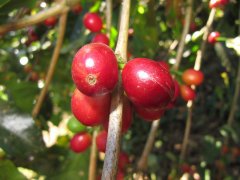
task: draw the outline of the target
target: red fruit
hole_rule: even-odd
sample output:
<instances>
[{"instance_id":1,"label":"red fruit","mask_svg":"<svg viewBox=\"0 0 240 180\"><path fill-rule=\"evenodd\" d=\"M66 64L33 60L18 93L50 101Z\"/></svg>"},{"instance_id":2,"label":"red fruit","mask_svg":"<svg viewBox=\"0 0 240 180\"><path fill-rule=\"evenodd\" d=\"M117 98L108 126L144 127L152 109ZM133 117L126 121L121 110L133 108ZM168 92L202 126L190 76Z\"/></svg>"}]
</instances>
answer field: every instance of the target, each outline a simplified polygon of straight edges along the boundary
<instances>
[{"instance_id":1,"label":"red fruit","mask_svg":"<svg viewBox=\"0 0 240 180\"><path fill-rule=\"evenodd\" d=\"M91 135L85 132L80 132L82 133L75 134L71 140L70 142L70 146L71 150L77 153L79 153L85 151L91 144Z\"/></svg>"},{"instance_id":2,"label":"red fruit","mask_svg":"<svg viewBox=\"0 0 240 180\"><path fill-rule=\"evenodd\" d=\"M226 154L229 152L229 147L227 145L223 145L221 148L221 154L225 155Z\"/></svg>"},{"instance_id":3,"label":"red fruit","mask_svg":"<svg viewBox=\"0 0 240 180\"><path fill-rule=\"evenodd\" d=\"M133 114L133 110L131 105L129 101L126 96L124 96L123 103L123 112L122 123L122 127L121 132L123 133L127 132L127 131L130 127L133 119L132 114ZM109 120L107 119L106 118L103 122L103 126L106 131L108 131Z\"/></svg>"},{"instance_id":4,"label":"red fruit","mask_svg":"<svg viewBox=\"0 0 240 180\"><path fill-rule=\"evenodd\" d=\"M82 6L79 4L77 4L73 6L72 9L73 13L78 14L82 11Z\"/></svg>"},{"instance_id":5,"label":"red fruit","mask_svg":"<svg viewBox=\"0 0 240 180\"><path fill-rule=\"evenodd\" d=\"M192 69L188 69L184 71L182 75L182 79L185 84L188 85L199 85L203 82L204 76L202 72L200 71L199 71Z\"/></svg>"},{"instance_id":6,"label":"red fruit","mask_svg":"<svg viewBox=\"0 0 240 180\"><path fill-rule=\"evenodd\" d=\"M210 0L209 5L210 8L216 8L221 6L225 6L229 1L230 0Z\"/></svg>"},{"instance_id":7,"label":"red fruit","mask_svg":"<svg viewBox=\"0 0 240 180\"><path fill-rule=\"evenodd\" d=\"M99 133L96 138L96 143L97 147L100 152L105 152L106 150L107 136L107 132L103 130L104 131L99 132Z\"/></svg>"},{"instance_id":8,"label":"red fruit","mask_svg":"<svg viewBox=\"0 0 240 180\"><path fill-rule=\"evenodd\" d=\"M191 90L191 87L185 85L181 85L180 88L180 92L182 97L185 101L194 100L196 96L195 92L192 88Z\"/></svg>"},{"instance_id":9,"label":"red fruit","mask_svg":"<svg viewBox=\"0 0 240 180\"><path fill-rule=\"evenodd\" d=\"M167 63L164 61L159 61L158 64L159 62L160 66L168 71L170 70L170 68L168 64L169 63Z\"/></svg>"},{"instance_id":10,"label":"red fruit","mask_svg":"<svg viewBox=\"0 0 240 180\"><path fill-rule=\"evenodd\" d=\"M30 40L32 42L37 41L39 39L37 34L34 30L33 28L29 28L28 33L28 40Z\"/></svg>"},{"instance_id":11,"label":"red fruit","mask_svg":"<svg viewBox=\"0 0 240 180\"><path fill-rule=\"evenodd\" d=\"M96 13L86 13L83 19L84 26L92 32L99 32L102 28L103 24L101 19L99 15Z\"/></svg>"},{"instance_id":12,"label":"red fruit","mask_svg":"<svg viewBox=\"0 0 240 180\"><path fill-rule=\"evenodd\" d=\"M99 125L103 120L108 119L110 108L110 101L111 99L110 94L102 95L104 96L90 97L85 95L78 90L76 88L72 95L71 104L71 108L74 115L81 123L88 126L92 126Z\"/></svg>"},{"instance_id":13,"label":"red fruit","mask_svg":"<svg viewBox=\"0 0 240 180\"><path fill-rule=\"evenodd\" d=\"M152 109L140 107L135 106L135 110L139 116L143 118L143 119L147 121L151 121L160 119L160 117L162 117L165 111L166 110L162 108L156 109Z\"/></svg>"},{"instance_id":14,"label":"red fruit","mask_svg":"<svg viewBox=\"0 0 240 180\"><path fill-rule=\"evenodd\" d=\"M193 21L191 21L190 26L190 31L192 32L196 30L197 26L195 22ZM182 21L183 27L185 24L185 20Z\"/></svg>"},{"instance_id":15,"label":"red fruit","mask_svg":"<svg viewBox=\"0 0 240 180\"><path fill-rule=\"evenodd\" d=\"M208 37L208 42L212 44L216 43L217 42L217 38L220 37L220 33L218 32L211 32Z\"/></svg>"},{"instance_id":16,"label":"red fruit","mask_svg":"<svg viewBox=\"0 0 240 180\"><path fill-rule=\"evenodd\" d=\"M121 171L122 170L126 167L126 165L130 163L130 161L128 155L124 152L120 152L119 155L118 167Z\"/></svg>"},{"instance_id":17,"label":"red fruit","mask_svg":"<svg viewBox=\"0 0 240 180\"><path fill-rule=\"evenodd\" d=\"M178 83L175 79L174 81L175 88L174 95L174 96L172 100L168 105L167 108L169 109L173 107L175 105L176 101L179 96L180 92L180 88Z\"/></svg>"},{"instance_id":18,"label":"red fruit","mask_svg":"<svg viewBox=\"0 0 240 180\"><path fill-rule=\"evenodd\" d=\"M123 171L119 170L117 173L116 178L116 180L124 180L124 175Z\"/></svg>"},{"instance_id":19,"label":"red fruit","mask_svg":"<svg viewBox=\"0 0 240 180\"><path fill-rule=\"evenodd\" d=\"M53 27L57 22L57 18L54 16L50 17L48 17L48 18L44 20L44 24L48 27Z\"/></svg>"},{"instance_id":20,"label":"red fruit","mask_svg":"<svg viewBox=\"0 0 240 180\"><path fill-rule=\"evenodd\" d=\"M122 73L122 77L123 87L129 99L137 106L141 106L147 108L156 108L165 107L172 99L174 95L174 83L170 74L170 73L157 62L146 58L136 58L129 61L124 67Z\"/></svg>"},{"instance_id":21,"label":"red fruit","mask_svg":"<svg viewBox=\"0 0 240 180\"><path fill-rule=\"evenodd\" d=\"M108 45L109 45L109 39L106 35L102 33L97 33L99 34L96 34L92 40L93 43L102 43Z\"/></svg>"},{"instance_id":22,"label":"red fruit","mask_svg":"<svg viewBox=\"0 0 240 180\"><path fill-rule=\"evenodd\" d=\"M39 76L37 72L33 71L30 73L30 80L33 81L38 81L39 80Z\"/></svg>"},{"instance_id":23,"label":"red fruit","mask_svg":"<svg viewBox=\"0 0 240 180\"><path fill-rule=\"evenodd\" d=\"M182 173L191 173L191 167L187 164L185 163L181 165L181 169Z\"/></svg>"},{"instance_id":24,"label":"red fruit","mask_svg":"<svg viewBox=\"0 0 240 180\"><path fill-rule=\"evenodd\" d=\"M117 83L118 79L118 67L117 60L115 56L113 51L109 47L104 44L100 43L92 43L84 46L77 52L73 60L72 65L72 77L74 82L79 90L85 94L89 96L96 96L105 94L111 92L114 88Z\"/></svg>"}]
</instances>

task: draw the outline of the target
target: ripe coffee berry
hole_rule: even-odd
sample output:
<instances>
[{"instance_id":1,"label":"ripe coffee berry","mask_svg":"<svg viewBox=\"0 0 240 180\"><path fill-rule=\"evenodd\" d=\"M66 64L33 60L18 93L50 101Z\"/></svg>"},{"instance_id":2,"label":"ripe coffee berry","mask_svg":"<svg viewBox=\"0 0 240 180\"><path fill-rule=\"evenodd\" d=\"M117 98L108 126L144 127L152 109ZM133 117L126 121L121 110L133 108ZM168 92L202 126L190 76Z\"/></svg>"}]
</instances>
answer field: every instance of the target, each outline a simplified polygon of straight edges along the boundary
<instances>
[{"instance_id":1,"label":"ripe coffee berry","mask_svg":"<svg viewBox=\"0 0 240 180\"><path fill-rule=\"evenodd\" d=\"M50 17L48 17L48 18L44 20L44 24L48 27L53 27L57 22L57 18L54 16Z\"/></svg>"},{"instance_id":2,"label":"ripe coffee berry","mask_svg":"<svg viewBox=\"0 0 240 180\"><path fill-rule=\"evenodd\" d=\"M73 6L72 9L73 13L77 14L81 13L82 9L82 6L79 4L77 4Z\"/></svg>"},{"instance_id":3,"label":"ripe coffee berry","mask_svg":"<svg viewBox=\"0 0 240 180\"><path fill-rule=\"evenodd\" d=\"M158 119L163 116L163 115L165 111L166 110L161 108L157 109L151 109L140 107L135 107L135 110L139 116L143 118L144 120L149 121L153 121Z\"/></svg>"},{"instance_id":4,"label":"ripe coffee berry","mask_svg":"<svg viewBox=\"0 0 240 180\"><path fill-rule=\"evenodd\" d=\"M137 58L129 61L124 67L122 73L122 79L123 87L129 99L137 106L141 106L147 108L157 108L164 107L171 101L174 96L174 83L170 73L157 62L146 58Z\"/></svg>"},{"instance_id":5,"label":"ripe coffee berry","mask_svg":"<svg viewBox=\"0 0 240 180\"><path fill-rule=\"evenodd\" d=\"M92 40L93 43L102 43L108 45L109 45L109 39L106 35L102 33L97 33L99 34L96 34Z\"/></svg>"},{"instance_id":6,"label":"ripe coffee berry","mask_svg":"<svg viewBox=\"0 0 240 180\"><path fill-rule=\"evenodd\" d=\"M75 134L71 140L70 142L70 146L71 150L77 153L79 153L85 151L91 144L91 135L85 132L80 132L82 133Z\"/></svg>"},{"instance_id":7,"label":"ripe coffee berry","mask_svg":"<svg viewBox=\"0 0 240 180\"><path fill-rule=\"evenodd\" d=\"M225 6L229 1L230 0L210 0L209 5L210 8L216 8L221 6Z\"/></svg>"},{"instance_id":8,"label":"ripe coffee berry","mask_svg":"<svg viewBox=\"0 0 240 180\"><path fill-rule=\"evenodd\" d=\"M199 71L192 69L188 69L184 71L182 75L182 79L185 84L188 85L199 85L203 82L204 76L202 72L200 71Z\"/></svg>"},{"instance_id":9,"label":"ripe coffee berry","mask_svg":"<svg viewBox=\"0 0 240 180\"><path fill-rule=\"evenodd\" d=\"M106 150L107 136L107 132L103 130L104 131L99 132L99 133L96 138L96 143L97 147L100 152L105 152Z\"/></svg>"},{"instance_id":10,"label":"ripe coffee berry","mask_svg":"<svg viewBox=\"0 0 240 180\"><path fill-rule=\"evenodd\" d=\"M191 87L185 85L181 85L180 88L180 92L182 97L185 101L194 100L196 96L196 94L194 90L192 89L191 88Z\"/></svg>"},{"instance_id":11,"label":"ripe coffee berry","mask_svg":"<svg viewBox=\"0 0 240 180\"><path fill-rule=\"evenodd\" d=\"M101 19L99 15L96 13L86 13L83 19L84 26L92 32L99 32L102 28L103 24Z\"/></svg>"},{"instance_id":12,"label":"ripe coffee berry","mask_svg":"<svg viewBox=\"0 0 240 180\"><path fill-rule=\"evenodd\" d=\"M220 37L220 33L218 32L211 32L208 37L208 42L212 44L216 43L217 42L217 38Z\"/></svg>"},{"instance_id":13,"label":"ripe coffee berry","mask_svg":"<svg viewBox=\"0 0 240 180\"><path fill-rule=\"evenodd\" d=\"M130 163L129 157L127 153L123 152L120 152L119 155L118 167L121 171L122 170L126 167L126 165Z\"/></svg>"},{"instance_id":14,"label":"ripe coffee berry","mask_svg":"<svg viewBox=\"0 0 240 180\"><path fill-rule=\"evenodd\" d=\"M91 43L82 47L76 54L73 60L72 65L72 77L74 82L79 90L83 93L89 96L96 96L105 94L111 92L114 88L117 83L118 79L118 67L117 60L113 51L107 45L100 43Z\"/></svg>"},{"instance_id":15,"label":"ripe coffee berry","mask_svg":"<svg viewBox=\"0 0 240 180\"><path fill-rule=\"evenodd\" d=\"M175 89L174 93L174 97L173 98L167 106L167 109L169 109L173 108L176 102L178 97L179 97L180 92L180 88L178 83L175 79L174 81Z\"/></svg>"},{"instance_id":16,"label":"ripe coffee berry","mask_svg":"<svg viewBox=\"0 0 240 180\"><path fill-rule=\"evenodd\" d=\"M106 94L101 96L93 97L87 96L80 92L79 90L75 89L72 96L71 103L71 108L74 115L81 123L87 126L93 126L101 124L103 120L108 119L110 108L110 101L111 99L110 94Z\"/></svg>"},{"instance_id":17,"label":"ripe coffee berry","mask_svg":"<svg viewBox=\"0 0 240 180\"><path fill-rule=\"evenodd\" d=\"M164 61L160 61L157 63L159 63L161 67L166 69L168 72L170 69L170 68L168 64L169 63L167 63Z\"/></svg>"}]
</instances>

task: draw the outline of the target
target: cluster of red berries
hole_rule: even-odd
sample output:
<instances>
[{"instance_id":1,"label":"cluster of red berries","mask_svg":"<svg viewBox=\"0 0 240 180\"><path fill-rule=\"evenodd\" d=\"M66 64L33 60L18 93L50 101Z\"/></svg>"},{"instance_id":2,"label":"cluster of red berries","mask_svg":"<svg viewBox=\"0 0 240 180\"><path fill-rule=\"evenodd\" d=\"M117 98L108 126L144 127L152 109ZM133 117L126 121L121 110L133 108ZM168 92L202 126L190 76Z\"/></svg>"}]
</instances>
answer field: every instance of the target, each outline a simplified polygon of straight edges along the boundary
<instances>
[{"instance_id":1,"label":"cluster of red berries","mask_svg":"<svg viewBox=\"0 0 240 180\"><path fill-rule=\"evenodd\" d=\"M209 5L209 6L211 9L214 8L219 8L224 7L227 3L228 5L229 0L210 0ZM211 32L208 37L208 42L211 44L213 44L217 42L219 37L220 37L220 33L216 31L217 32Z\"/></svg>"},{"instance_id":2,"label":"cluster of red berries","mask_svg":"<svg viewBox=\"0 0 240 180\"><path fill-rule=\"evenodd\" d=\"M196 95L195 91L190 87L193 85L197 86L201 84L202 84L203 80L204 80L204 76L202 72L197 70L192 69L188 69L184 71L182 75L182 81L186 84L184 84L180 86L180 90L182 98L186 101L193 100L195 99Z\"/></svg>"},{"instance_id":3,"label":"cluster of red berries","mask_svg":"<svg viewBox=\"0 0 240 180\"><path fill-rule=\"evenodd\" d=\"M100 32L103 26L103 23L100 16L96 13L89 13L91 12L84 14L83 22L85 27L89 30L94 33L96 33L92 40L93 43L102 43L108 45L109 45L109 38L104 34Z\"/></svg>"}]
</instances>

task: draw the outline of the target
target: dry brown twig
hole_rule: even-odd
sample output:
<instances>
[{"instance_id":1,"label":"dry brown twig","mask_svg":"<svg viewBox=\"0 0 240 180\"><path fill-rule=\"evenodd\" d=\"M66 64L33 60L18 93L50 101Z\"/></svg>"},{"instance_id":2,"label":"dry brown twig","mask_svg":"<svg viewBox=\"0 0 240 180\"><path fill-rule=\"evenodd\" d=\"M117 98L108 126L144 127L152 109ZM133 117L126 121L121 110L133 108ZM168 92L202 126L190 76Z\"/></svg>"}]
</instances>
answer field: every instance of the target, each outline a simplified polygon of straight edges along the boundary
<instances>
[{"instance_id":1,"label":"dry brown twig","mask_svg":"<svg viewBox=\"0 0 240 180\"><path fill-rule=\"evenodd\" d=\"M36 103L32 111L32 117L35 118L38 114L39 112L49 87L51 81L54 73L55 68L59 58L60 50L62 46L63 41L66 27L67 15L67 11L60 16L59 25L58 36L55 48L50 62L49 68L46 75L45 84L41 91Z\"/></svg>"},{"instance_id":2,"label":"dry brown twig","mask_svg":"<svg viewBox=\"0 0 240 180\"><path fill-rule=\"evenodd\" d=\"M2 25L0 25L0 35L1 35L13 30L17 30L23 28L36 24L43 22L46 18L53 16L57 16L64 13L65 14L69 9L69 7L63 2L62 2L48 9L42 11L35 15L26 17L17 21Z\"/></svg>"},{"instance_id":3,"label":"dry brown twig","mask_svg":"<svg viewBox=\"0 0 240 180\"><path fill-rule=\"evenodd\" d=\"M196 70L200 70L201 67L202 57L204 53L206 48L207 40L210 30L212 23L213 23L216 11L216 9L214 8L212 8L208 20L206 24L205 29L203 36L203 39L200 50L198 50L197 55L195 62L194 69ZM187 117L186 124L182 146L180 156L180 161L184 161L186 155L187 147L189 139L191 127L192 121L193 102L194 101L188 101L187 105L188 113ZM191 88L195 89L195 85Z\"/></svg>"},{"instance_id":4,"label":"dry brown twig","mask_svg":"<svg viewBox=\"0 0 240 180\"><path fill-rule=\"evenodd\" d=\"M97 154L96 139L98 133L98 129L96 129L98 128L94 129L92 137L92 142L90 156L89 170L88 175L88 180L95 180L96 178L96 170L97 166L96 168L97 163L96 165L97 158Z\"/></svg>"}]
</instances>

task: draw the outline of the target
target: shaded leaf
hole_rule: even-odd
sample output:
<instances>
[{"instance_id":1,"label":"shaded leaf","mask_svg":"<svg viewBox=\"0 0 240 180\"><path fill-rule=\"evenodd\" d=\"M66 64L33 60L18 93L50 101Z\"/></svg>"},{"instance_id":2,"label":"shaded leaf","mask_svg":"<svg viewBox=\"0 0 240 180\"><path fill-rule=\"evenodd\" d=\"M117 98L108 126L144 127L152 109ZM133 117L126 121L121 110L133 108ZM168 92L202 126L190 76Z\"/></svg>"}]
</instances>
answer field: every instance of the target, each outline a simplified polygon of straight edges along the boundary
<instances>
[{"instance_id":1,"label":"shaded leaf","mask_svg":"<svg viewBox=\"0 0 240 180\"><path fill-rule=\"evenodd\" d=\"M15 166L10 160L3 160L5 161L0 161L0 179L3 180L26 180L26 177L21 174Z\"/></svg>"}]
</instances>

